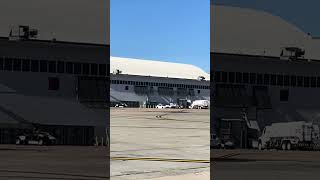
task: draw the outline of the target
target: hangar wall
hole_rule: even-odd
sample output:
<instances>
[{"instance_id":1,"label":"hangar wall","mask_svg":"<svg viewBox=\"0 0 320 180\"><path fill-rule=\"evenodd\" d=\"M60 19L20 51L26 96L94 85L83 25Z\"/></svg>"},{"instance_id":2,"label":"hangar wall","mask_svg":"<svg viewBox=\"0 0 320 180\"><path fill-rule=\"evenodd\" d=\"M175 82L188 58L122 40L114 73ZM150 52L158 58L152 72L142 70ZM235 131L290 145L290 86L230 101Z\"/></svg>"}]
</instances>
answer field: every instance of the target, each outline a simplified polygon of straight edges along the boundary
<instances>
[{"instance_id":1,"label":"hangar wall","mask_svg":"<svg viewBox=\"0 0 320 180\"><path fill-rule=\"evenodd\" d=\"M0 43L1 47L0 54L0 83L2 87L1 93L2 99L7 99L7 102L3 101L0 105L10 111L3 111L0 115L6 116L11 115L8 121L14 121L18 127L13 127L1 129L2 139L2 143L14 142L14 138L17 129L21 127L21 119L24 119L26 124L30 123L33 127L42 128L49 131L55 135L60 137L59 143L64 144L72 144L87 145L91 144L96 137L106 139L107 134L106 130L108 124L107 120L108 114L106 107L108 96L105 89L109 87L109 58L110 50L109 45L54 41L32 40L16 40L12 41L7 38L0 38ZM87 80L94 91L89 91L84 88L87 84L82 79L87 76ZM5 141L5 135L10 139ZM7 89L11 89L9 93ZM11 122L5 124L13 124Z\"/></svg>"}]
</instances>

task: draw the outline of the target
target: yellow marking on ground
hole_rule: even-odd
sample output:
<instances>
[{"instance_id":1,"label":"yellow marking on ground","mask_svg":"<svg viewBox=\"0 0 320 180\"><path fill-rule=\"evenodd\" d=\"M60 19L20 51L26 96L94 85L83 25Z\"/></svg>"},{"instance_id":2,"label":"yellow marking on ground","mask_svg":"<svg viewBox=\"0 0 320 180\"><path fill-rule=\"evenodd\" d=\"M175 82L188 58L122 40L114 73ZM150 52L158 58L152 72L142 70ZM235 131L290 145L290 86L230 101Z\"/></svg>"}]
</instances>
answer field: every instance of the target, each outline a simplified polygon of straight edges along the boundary
<instances>
[{"instance_id":1,"label":"yellow marking on ground","mask_svg":"<svg viewBox=\"0 0 320 180\"><path fill-rule=\"evenodd\" d=\"M210 160L204 160L188 159L179 159L165 158L149 157L111 157L111 160L115 160L130 161L136 161L134 160L141 161L155 161L172 162L177 162L194 163L210 163Z\"/></svg>"}]
</instances>

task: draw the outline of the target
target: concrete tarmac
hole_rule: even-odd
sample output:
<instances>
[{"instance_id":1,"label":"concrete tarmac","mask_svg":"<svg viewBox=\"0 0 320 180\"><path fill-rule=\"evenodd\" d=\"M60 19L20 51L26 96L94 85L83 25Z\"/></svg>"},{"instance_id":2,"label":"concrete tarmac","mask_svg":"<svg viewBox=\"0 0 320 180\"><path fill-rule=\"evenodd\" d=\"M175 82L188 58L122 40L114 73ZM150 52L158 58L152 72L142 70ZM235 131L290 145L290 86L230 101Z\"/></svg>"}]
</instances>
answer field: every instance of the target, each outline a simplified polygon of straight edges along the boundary
<instances>
[{"instance_id":1,"label":"concrete tarmac","mask_svg":"<svg viewBox=\"0 0 320 180\"><path fill-rule=\"evenodd\" d=\"M82 146L32 146L10 145L0 145L0 180L28 180L32 179L39 180L45 179L66 180L90 180L106 180L108 176L108 171L109 163L107 160L107 152L106 147Z\"/></svg>"},{"instance_id":2,"label":"concrete tarmac","mask_svg":"<svg viewBox=\"0 0 320 180\"><path fill-rule=\"evenodd\" d=\"M207 177L203 179L209 179L210 164L209 161L210 155L209 114L209 110L171 109L151 109L111 108L111 179L114 180L126 180L164 178L176 179L180 177L191 177L207 172Z\"/></svg>"},{"instance_id":3,"label":"concrete tarmac","mask_svg":"<svg viewBox=\"0 0 320 180\"><path fill-rule=\"evenodd\" d=\"M292 180L311 179L319 179L320 175L320 151L288 151L266 150L262 151L252 150L211 150L211 175L214 180L235 180L233 179L241 180L277 180L288 179Z\"/></svg>"}]
</instances>

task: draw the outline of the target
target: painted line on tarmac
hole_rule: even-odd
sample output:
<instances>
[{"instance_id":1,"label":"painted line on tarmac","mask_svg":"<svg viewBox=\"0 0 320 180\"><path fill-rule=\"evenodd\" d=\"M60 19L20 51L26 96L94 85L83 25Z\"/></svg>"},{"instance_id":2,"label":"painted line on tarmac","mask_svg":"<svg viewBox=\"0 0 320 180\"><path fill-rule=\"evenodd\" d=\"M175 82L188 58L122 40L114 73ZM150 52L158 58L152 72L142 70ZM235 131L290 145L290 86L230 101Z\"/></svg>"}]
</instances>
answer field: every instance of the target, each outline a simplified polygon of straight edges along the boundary
<instances>
[{"instance_id":1,"label":"painted line on tarmac","mask_svg":"<svg viewBox=\"0 0 320 180\"><path fill-rule=\"evenodd\" d=\"M210 163L210 160L204 160L188 159L177 159L165 158L149 157L111 157L111 160L132 161L156 161L169 162L173 162L190 163Z\"/></svg>"},{"instance_id":2,"label":"painted line on tarmac","mask_svg":"<svg viewBox=\"0 0 320 180\"><path fill-rule=\"evenodd\" d=\"M181 130L179 129L186 130L196 130L200 129L205 130L210 130L210 128L196 128L186 127L182 128L176 127L170 127L154 126L124 126L114 125L109 126L112 128L112 127L121 128L139 128L154 129L177 129Z\"/></svg>"}]
</instances>

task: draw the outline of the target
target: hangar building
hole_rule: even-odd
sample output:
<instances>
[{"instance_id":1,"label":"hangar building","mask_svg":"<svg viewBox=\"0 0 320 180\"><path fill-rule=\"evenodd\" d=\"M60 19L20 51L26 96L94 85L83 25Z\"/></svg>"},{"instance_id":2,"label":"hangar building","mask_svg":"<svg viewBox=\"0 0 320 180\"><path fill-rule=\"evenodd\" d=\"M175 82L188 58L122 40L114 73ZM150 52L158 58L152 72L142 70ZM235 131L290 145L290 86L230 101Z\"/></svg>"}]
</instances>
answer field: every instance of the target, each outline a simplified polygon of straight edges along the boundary
<instances>
[{"instance_id":1,"label":"hangar building","mask_svg":"<svg viewBox=\"0 0 320 180\"><path fill-rule=\"evenodd\" d=\"M110 70L110 78L111 82L110 95L111 106L120 102L125 103L130 107L154 107L159 103L163 104L176 103L182 105L186 104L187 101L202 100L210 100L210 75L203 70L193 65L158 61L116 57L111 57L110 62L111 69Z\"/></svg>"},{"instance_id":2,"label":"hangar building","mask_svg":"<svg viewBox=\"0 0 320 180\"><path fill-rule=\"evenodd\" d=\"M217 129L216 123L223 119L242 119L242 112L245 111L249 120L256 121L262 131L265 126L275 122L302 121L316 122L320 123L320 108L319 104L320 98L320 74L319 70L320 66L320 54L318 49L320 46L320 40L303 31L281 18L266 12L250 9L217 5L211 3L211 73L213 78L212 85L214 89L211 94L211 99L214 101L211 115L212 132ZM231 122L223 128L231 128ZM240 131L238 135L233 135L233 138L240 137Z\"/></svg>"},{"instance_id":3,"label":"hangar building","mask_svg":"<svg viewBox=\"0 0 320 180\"><path fill-rule=\"evenodd\" d=\"M0 143L14 143L18 130L36 128L50 133L57 138L57 144L78 145L91 145L97 138L100 142L107 137L108 117L108 113L107 108L109 96L106 90L109 86L109 45L103 44L78 43L53 40L38 40L30 37L33 31L26 26L19 26L20 34L0 38Z\"/></svg>"}]
</instances>

